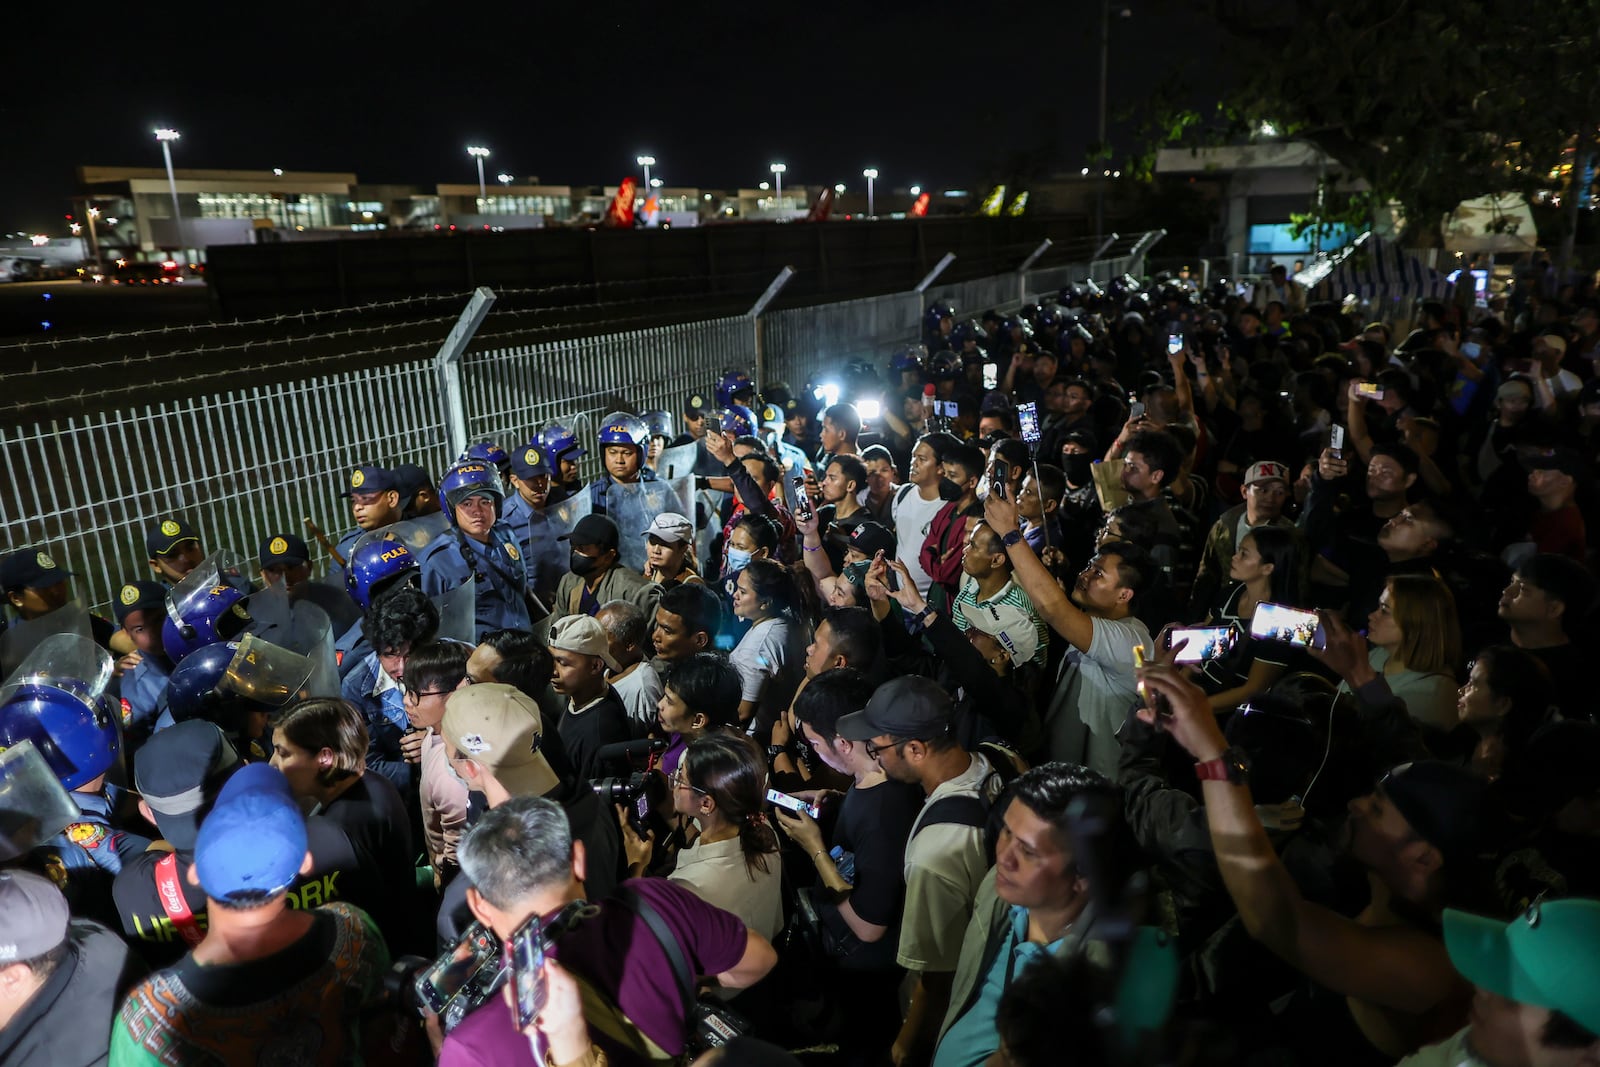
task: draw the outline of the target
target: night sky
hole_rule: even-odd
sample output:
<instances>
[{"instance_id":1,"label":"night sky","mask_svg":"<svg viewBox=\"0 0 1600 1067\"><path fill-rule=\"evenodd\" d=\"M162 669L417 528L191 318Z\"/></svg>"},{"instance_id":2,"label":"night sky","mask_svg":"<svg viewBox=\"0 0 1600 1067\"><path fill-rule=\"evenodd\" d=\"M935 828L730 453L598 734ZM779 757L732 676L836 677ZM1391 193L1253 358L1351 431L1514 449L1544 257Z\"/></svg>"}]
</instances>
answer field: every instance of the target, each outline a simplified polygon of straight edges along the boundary
<instances>
[{"instance_id":1,"label":"night sky","mask_svg":"<svg viewBox=\"0 0 1600 1067\"><path fill-rule=\"evenodd\" d=\"M180 167L354 171L362 181L421 184L476 181L465 145L480 142L494 150L486 168L561 184L608 184L636 170L633 157L646 151L660 160L653 172L669 185L747 188L766 178L770 161L786 162L788 183L863 185L862 167L878 166L880 188L978 185L1014 152L1045 152L1058 169L1079 168L1096 129L1099 0L1046 3L629 4L606 16L604 5L387 3L204 5L27 4L7 12L27 32L8 41L0 119L9 165L0 168L0 230L62 232L76 165L161 166L155 126L181 130L174 161ZM1125 0L1134 16L1113 19L1111 112L1129 103L1161 71L1193 66L1197 92L1209 76L1203 21L1172 0ZM1130 131L1112 128L1119 149L1132 148Z\"/></svg>"}]
</instances>

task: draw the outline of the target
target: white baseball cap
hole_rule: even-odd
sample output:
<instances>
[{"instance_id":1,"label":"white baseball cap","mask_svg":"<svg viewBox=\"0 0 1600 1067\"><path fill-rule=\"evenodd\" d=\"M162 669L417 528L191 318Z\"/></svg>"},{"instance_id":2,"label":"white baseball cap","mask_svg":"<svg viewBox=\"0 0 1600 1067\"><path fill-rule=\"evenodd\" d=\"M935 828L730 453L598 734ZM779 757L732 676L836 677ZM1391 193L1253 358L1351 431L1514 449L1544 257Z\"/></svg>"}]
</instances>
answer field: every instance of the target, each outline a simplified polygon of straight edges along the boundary
<instances>
[{"instance_id":1,"label":"white baseball cap","mask_svg":"<svg viewBox=\"0 0 1600 1067\"><path fill-rule=\"evenodd\" d=\"M1031 618L1019 608L1005 603L990 602L977 604L963 604L960 609L971 627L991 636L1008 652L1014 665L1021 665L1031 661L1038 648L1038 635Z\"/></svg>"},{"instance_id":2,"label":"white baseball cap","mask_svg":"<svg viewBox=\"0 0 1600 1067\"><path fill-rule=\"evenodd\" d=\"M643 536L654 536L665 542L690 542L693 538L693 526L689 519L679 513L665 512L655 516Z\"/></svg>"}]
</instances>

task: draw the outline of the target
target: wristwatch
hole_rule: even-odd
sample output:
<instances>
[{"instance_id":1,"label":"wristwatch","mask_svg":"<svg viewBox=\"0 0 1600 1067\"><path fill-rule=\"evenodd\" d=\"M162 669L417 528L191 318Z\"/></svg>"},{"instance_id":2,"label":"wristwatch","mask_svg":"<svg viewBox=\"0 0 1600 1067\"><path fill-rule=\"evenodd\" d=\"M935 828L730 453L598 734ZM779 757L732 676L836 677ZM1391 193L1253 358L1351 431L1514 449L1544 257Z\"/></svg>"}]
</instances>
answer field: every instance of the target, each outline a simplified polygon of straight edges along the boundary
<instances>
[{"instance_id":1,"label":"wristwatch","mask_svg":"<svg viewBox=\"0 0 1600 1067\"><path fill-rule=\"evenodd\" d=\"M1020 529L1014 529L1000 536L1004 547L1008 549L1020 543L1023 539L1023 535Z\"/></svg>"},{"instance_id":2,"label":"wristwatch","mask_svg":"<svg viewBox=\"0 0 1600 1067\"><path fill-rule=\"evenodd\" d=\"M1224 780L1236 785L1247 784L1251 765L1250 759L1243 749L1235 747L1227 747L1218 758L1195 763L1195 773L1198 780Z\"/></svg>"},{"instance_id":3,"label":"wristwatch","mask_svg":"<svg viewBox=\"0 0 1600 1067\"><path fill-rule=\"evenodd\" d=\"M780 755L785 755L788 751L788 746L774 744L767 746L766 753L767 759L769 763Z\"/></svg>"}]
</instances>

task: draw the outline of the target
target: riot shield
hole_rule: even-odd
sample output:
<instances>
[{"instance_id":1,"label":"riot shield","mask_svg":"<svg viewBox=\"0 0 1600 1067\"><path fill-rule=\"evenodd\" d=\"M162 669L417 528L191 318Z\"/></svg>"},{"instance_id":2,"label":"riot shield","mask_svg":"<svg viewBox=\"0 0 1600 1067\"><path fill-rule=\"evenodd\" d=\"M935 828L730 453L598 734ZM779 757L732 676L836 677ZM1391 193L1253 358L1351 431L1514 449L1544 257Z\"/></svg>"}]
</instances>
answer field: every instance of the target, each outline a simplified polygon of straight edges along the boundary
<instances>
[{"instance_id":1,"label":"riot shield","mask_svg":"<svg viewBox=\"0 0 1600 1067\"><path fill-rule=\"evenodd\" d=\"M431 598L439 613L440 620L437 636L440 640L450 639L476 645L476 580L470 577L464 584Z\"/></svg>"},{"instance_id":2,"label":"riot shield","mask_svg":"<svg viewBox=\"0 0 1600 1067\"><path fill-rule=\"evenodd\" d=\"M220 585L229 585L249 594L250 586L239 555L227 549L219 549L204 559L168 592L167 599L168 618L180 620L189 618L206 599L212 589Z\"/></svg>"},{"instance_id":3,"label":"riot shield","mask_svg":"<svg viewBox=\"0 0 1600 1067\"><path fill-rule=\"evenodd\" d=\"M396 540L401 540L414 555L420 557L429 544L447 534L450 529L450 522L442 511L396 523L386 529Z\"/></svg>"},{"instance_id":4,"label":"riot shield","mask_svg":"<svg viewBox=\"0 0 1600 1067\"><path fill-rule=\"evenodd\" d=\"M86 608L74 601L35 619L12 622L0 635L0 677L8 675L19 667L44 640L57 634L70 634L89 640L92 636L90 616Z\"/></svg>"},{"instance_id":5,"label":"riot shield","mask_svg":"<svg viewBox=\"0 0 1600 1067\"><path fill-rule=\"evenodd\" d=\"M546 507L544 514L551 527L552 537L560 538L569 535L577 522L591 511L591 500L589 487L585 486L575 495L557 503Z\"/></svg>"},{"instance_id":6,"label":"riot shield","mask_svg":"<svg viewBox=\"0 0 1600 1067\"><path fill-rule=\"evenodd\" d=\"M644 532L656 516L664 512L674 512L692 518L693 514L687 503L692 494L693 477L626 484L613 483L607 487L606 501L607 515L617 524L620 534L620 556L623 566L642 573L646 565Z\"/></svg>"},{"instance_id":7,"label":"riot shield","mask_svg":"<svg viewBox=\"0 0 1600 1067\"><path fill-rule=\"evenodd\" d=\"M330 617L335 633L343 633L360 620L362 615L359 608L345 590L319 581L306 581L295 587L290 594L291 603L304 602L314 604L325 612Z\"/></svg>"},{"instance_id":8,"label":"riot shield","mask_svg":"<svg viewBox=\"0 0 1600 1067\"><path fill-rule=\"evenodd\" d=\"M658 458L656 469L659 476L668 481L694 474L699 450L698 443L692 441L687 444L664 449Z\"/></svg>"},{"instance_id":9,"label":"riot shield","mask_svg":"<svg viewBox=\"0 0 1600 1067\"><path fill-rule=\"evenodd\" d=\"M80 817L79 809L31 741L25 739L0 752L0 863L11 861L48 840Z\"/></svg>"},{"instance_id":10,"label":"riot shield","mask_svg":"<svg viewBox=\"0 0 1600 1067\"><path fill-rule=\"evenodd\" d=\"M89 637L74 633L56 633L44 637L10 673L0 687L0 705L4 705L23 686L45 685L67 690L92 705L106 692L112 678L114 666L111 656Z\"/></svg>"},{"instance_id":11,"label":"riot shield","mask_svg":"<svg viewBox=\"0 0 1600 1067\"><path fill-rule=\"evenodd\" d=\"M245 634L217 689L273 708L281 708L308 697L322 695L337 695L337 682L333 694L313 692L313 688L318 684L318 665L309 657L295 653L266 641L253 634Z\"/></svg>"}]
</instances>

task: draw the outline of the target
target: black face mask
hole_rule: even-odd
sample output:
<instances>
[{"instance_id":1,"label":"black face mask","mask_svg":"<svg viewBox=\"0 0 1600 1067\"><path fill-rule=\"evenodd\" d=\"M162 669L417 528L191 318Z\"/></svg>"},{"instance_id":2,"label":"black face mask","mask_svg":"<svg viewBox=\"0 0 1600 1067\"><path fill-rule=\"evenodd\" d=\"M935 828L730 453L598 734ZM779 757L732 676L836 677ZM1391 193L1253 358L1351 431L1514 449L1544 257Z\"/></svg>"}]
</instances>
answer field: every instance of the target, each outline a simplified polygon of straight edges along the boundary
<instances>
[{"instance_id":1,"label":"black face mask","mask_svg":"<svg viewBox=\"0 0 1600 1067\"><path fill-rule=\"evenodd\" d=\"M1093 459L1091 455L1085 453L1063 455L1063 468L1068 481L1075 485L1084 485L1091 479L1091 466Z\"/></svg>"},{"instance_id":2,"label":"black face mask","mask_svg":"<svg viewBox=\"0 0 1600 1067\"><path fill-rule=\"evenodd\" d=\"M938 493L940 500L947 502L953 502L961 499L963 492L962 488L955 482L947 477L941 477L938 486Z\"/></svg>"},{"instance_id":3,"label":"black face mask","mask_svg":"<svg viewBox=\"0 0 1600 1067\"><path fill-rule=\"evenodd\" d=\"M571 572L581 577L589 577L599 569L600 562L597 558L585 555L574 549L570 552L569 568Z\"/></svg>"}]
</instances>

